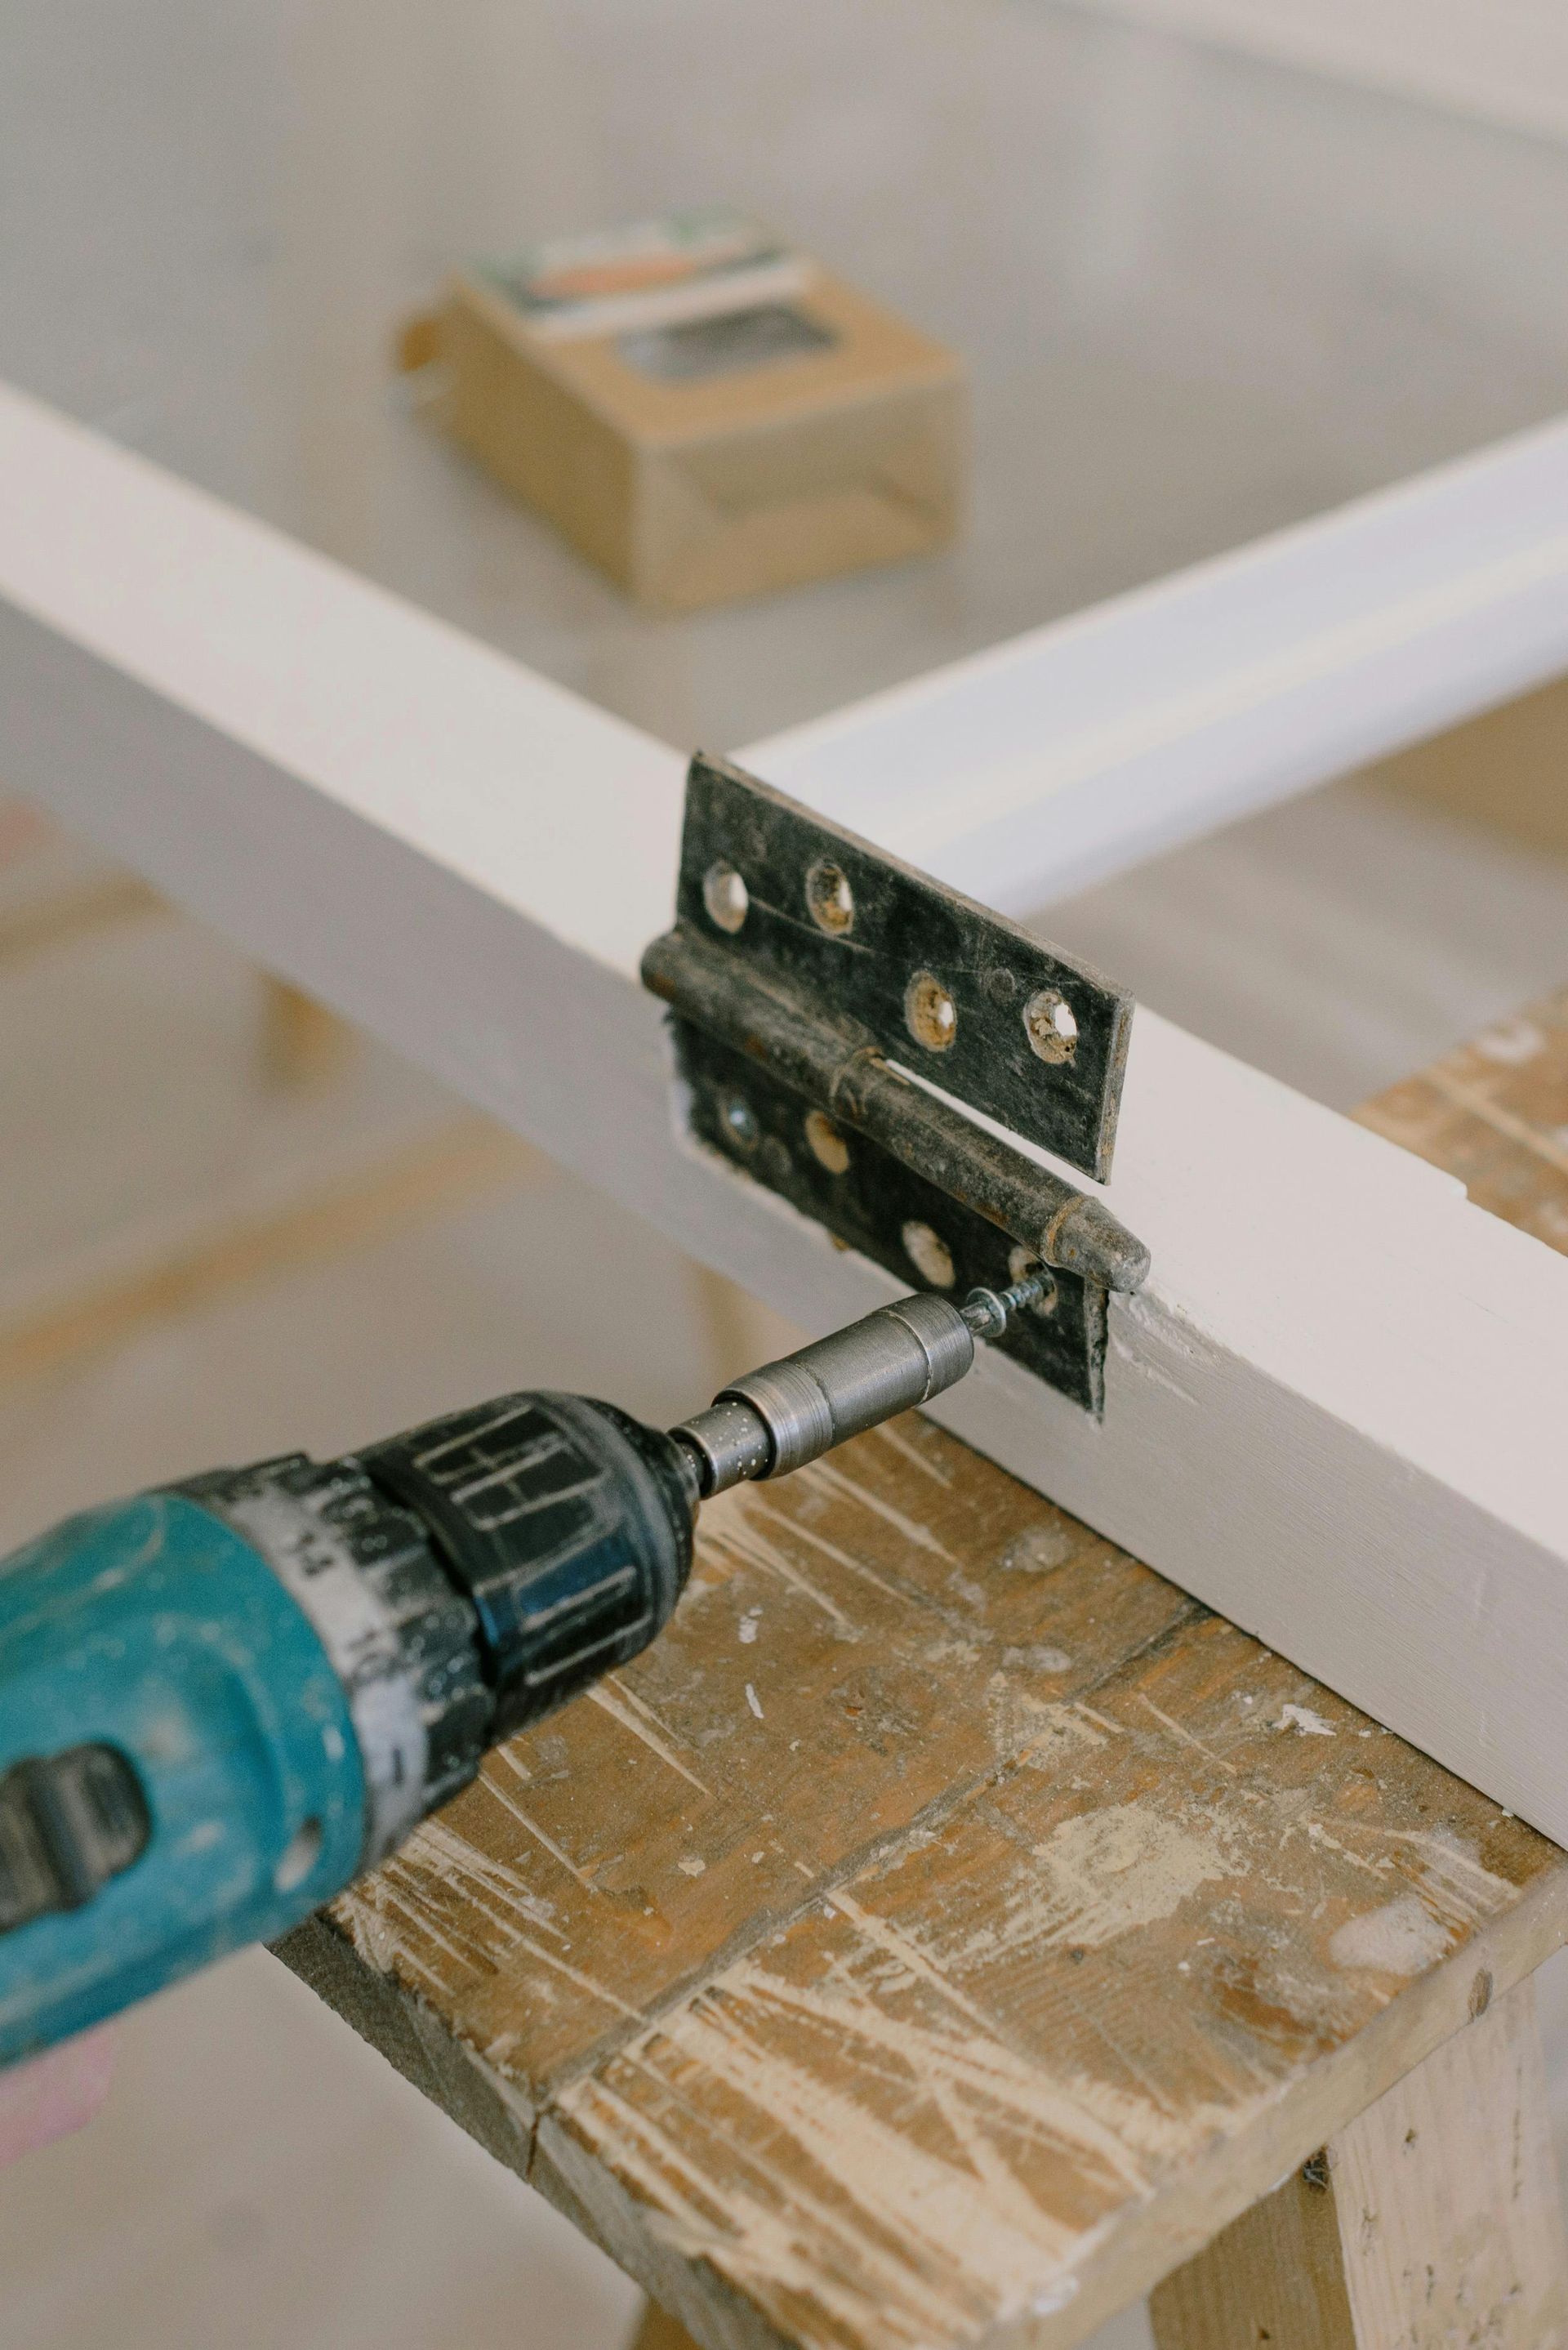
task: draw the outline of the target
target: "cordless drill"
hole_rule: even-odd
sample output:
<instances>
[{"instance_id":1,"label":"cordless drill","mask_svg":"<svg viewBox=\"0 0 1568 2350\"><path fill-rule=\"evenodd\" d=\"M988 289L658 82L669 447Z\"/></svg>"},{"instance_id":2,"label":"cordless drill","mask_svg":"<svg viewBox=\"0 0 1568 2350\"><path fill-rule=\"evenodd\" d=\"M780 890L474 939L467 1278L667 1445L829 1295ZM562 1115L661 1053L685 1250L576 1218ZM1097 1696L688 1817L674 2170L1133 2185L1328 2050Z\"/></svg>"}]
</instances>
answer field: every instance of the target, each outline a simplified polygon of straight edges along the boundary
<instances>
[{"instance_id":1,"label":"cordless drill","mask_svg":"<svg viewBox=\"0 0 1568 2350\"><path fill-rule=\"evenodd\" d=\"M298 1454L207 1474L76 1515L0 1563L0 2065L26 2057L244 1944L279 1936L379 1862L474 1776L486 1752L636 1656L664 1626L687 1579L700 1502L744 1480L780 1476L955 1383L971 1367L976 1344L1045 1297L1046 1275L955 1304L936 1293L911 1295L725 1387L710 1409L665 1433L601 1402L547 1391L510 1394L323 1464Z\"/></svg>"}]
</instances>

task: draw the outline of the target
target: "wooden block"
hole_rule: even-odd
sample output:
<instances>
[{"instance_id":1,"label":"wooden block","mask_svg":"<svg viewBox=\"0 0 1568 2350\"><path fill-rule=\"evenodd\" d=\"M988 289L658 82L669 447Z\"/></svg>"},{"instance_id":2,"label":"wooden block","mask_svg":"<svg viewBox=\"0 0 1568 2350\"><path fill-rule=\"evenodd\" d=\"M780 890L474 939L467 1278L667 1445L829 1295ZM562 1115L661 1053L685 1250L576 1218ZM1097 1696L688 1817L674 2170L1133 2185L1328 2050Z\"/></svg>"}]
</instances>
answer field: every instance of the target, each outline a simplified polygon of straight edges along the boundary
<instances>
[{"instance_id":1,"label":"wooden block","mask_svg":"<svg viewBox=\"0 0 1568 2350\"><path fill-rule=\"evenodd\" d=\"M400 2066L594 2235L707 2350L940 2350L985 2342L1064 2349L1180 2264L1361 2115L1568 1936L1568 1859L1542 1837L932 1426L911 1418L772 1489L741 1490L705 1520L693 1586L660 1644L591 1696L491 1759L480 1782L283 1953Z\"/></svg>"},{"instance_id":2,"label":"wooden block","mask_svg":"<svg viewBox=\"0 0 1568 2350\"><path fill-rule=\"evenodd\" d=\"M781 287L768 299L765 272L739 272L731 309L715 312L712 283L700 279L690 291L699 308L632 331L602 322L615 306L528 307L515 272L471 270L455 278L433 334L447 382L438 408L442 421L484 464L646 606L675 612L925 552L950 540L958 525L964 460L964 375L957 357L893 314L799 256L783 256ZM431 321L410 320L400 339L400 364L417 365L432 351Z\"/></svg>"},{"instance_id":3,"label":"wooden block","mask_svg":"<svg viewBox=\"0 0 1568 2350\"><path fill-rule=\"evenodd\" d=\"M1454 2342L1484 2343L1498 2350L1537 2350L1562 2340L1568 2317L1568 2266L1532 1982L1524 1981L1496 2002L1478 1977L1478 2017L1334 2137L1322 2152L1154 2292L1149 2311L1158 2350L1442 2350Z\"/></svg>"}]
</instances>

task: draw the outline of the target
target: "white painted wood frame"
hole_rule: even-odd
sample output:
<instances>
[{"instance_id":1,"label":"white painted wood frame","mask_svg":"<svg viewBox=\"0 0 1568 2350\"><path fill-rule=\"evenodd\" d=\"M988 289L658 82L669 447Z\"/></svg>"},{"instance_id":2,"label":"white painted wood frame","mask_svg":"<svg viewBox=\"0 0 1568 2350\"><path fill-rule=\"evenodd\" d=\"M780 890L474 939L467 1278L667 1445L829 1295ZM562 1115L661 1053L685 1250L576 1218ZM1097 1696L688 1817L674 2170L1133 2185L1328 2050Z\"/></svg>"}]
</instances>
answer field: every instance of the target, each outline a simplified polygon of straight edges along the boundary
<instances>
[{"instance_id":1,"label":"white painted wood frame","mask_svg":"<svg viewBox=\"0 0 1568 2350\"><path fill-rule=\"evenodd\" d=\"M895 1286L675 1134L659 1009L636 984L638 955L671 910L685 759L436 620L15 394L0 394L0 772L268 962L385 1038L801 1324L829 1327ZM1111 1204L1154 1251L1147 1289L1113 1305L1103 1425L994 1357L945 1401L940 1415L989 1452L1550 1833L1568 1841L1568 1262L1466 1202L1459 1184L1142 1010L1136 1020ZM1017 906L1048 882L1065 828L1038 805L1063 743L1065 807L1103 751L1101 776L1132 849L1173 834L1161 772L1189 830L1254 799L1306 783L1568 665L1568 545L1551 529L1568 473L1568 433L1542 433L747 754L771 779L981 895ZM1066 870L1105 869L1115 846L1084 792ZM1223 770L1223 789L1205 802L1193 777Z\"/></svg>"}]
</instances>

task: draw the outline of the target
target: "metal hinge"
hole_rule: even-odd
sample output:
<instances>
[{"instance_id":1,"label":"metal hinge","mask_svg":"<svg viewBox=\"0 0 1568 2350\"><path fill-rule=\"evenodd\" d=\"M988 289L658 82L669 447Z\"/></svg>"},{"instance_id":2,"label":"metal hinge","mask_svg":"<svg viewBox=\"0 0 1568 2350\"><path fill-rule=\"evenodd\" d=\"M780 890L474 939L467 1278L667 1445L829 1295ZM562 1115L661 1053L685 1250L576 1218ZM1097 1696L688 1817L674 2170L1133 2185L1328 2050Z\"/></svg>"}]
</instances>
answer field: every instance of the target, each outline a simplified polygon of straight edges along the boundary
<instances>
[{"instance_id":1,"label":"metal hinge","mask_svg":"<svg viewBox=\"0 0 1568 2350\"><path fill-rule=\"evenodd\" d=\"M1136 1290L1147 1272L1148 1252L1106 1209L958 1107L960 1102L1099 1181L1109 1175L1133 999L1008 920L898 862L730 764L699 754L689 773L675 928L650 945L641 965L644 983L669 1004L690 1133L850 1246L922 1287L1001 1287L1040 1262L1053 1269L1054 1288L1000 1343L1024 1366L1092 1412L1102 1409L1107 1289Z\"/></svg>"}]
</instances>

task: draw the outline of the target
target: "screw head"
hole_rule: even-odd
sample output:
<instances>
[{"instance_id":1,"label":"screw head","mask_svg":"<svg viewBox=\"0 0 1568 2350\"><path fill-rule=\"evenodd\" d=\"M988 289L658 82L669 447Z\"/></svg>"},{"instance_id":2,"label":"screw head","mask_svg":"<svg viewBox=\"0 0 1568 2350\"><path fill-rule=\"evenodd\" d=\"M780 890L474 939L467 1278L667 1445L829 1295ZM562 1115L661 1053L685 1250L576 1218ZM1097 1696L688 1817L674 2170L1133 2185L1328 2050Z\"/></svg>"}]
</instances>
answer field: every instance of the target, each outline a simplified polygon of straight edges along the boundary
<instances>
[{"instance_id":1,"label":"screw head","mask_svg":"<svg viewBox=\"0 0 1568 2350\"><path fill-rule=\"evenodd\" d=\"M855 903L849 880L839 866L822 858L812 865L805 879L805 897L807 908L818 928L830 936L843 937L852 930L855 918Z\"/></svg>"},{"instance_id":2,"label":"screw head","mask_svg":"<svg viewBox=\"0 0 1568 2350\"><path fill-rule=\"evenodd\" d=\"M807 1112L804 1123L804 1129L808 1147L817 1162L830 1173L836 1175L846 1171L850 1159L850 1152L845 1138L822 1111L815 1108Z\"/></svg>"},{"instance_id":3,"label":"screw head","mask_svg":"<svg viewBox=\"0 0 1568 2350\"><path fill-rule=\"evenodd\" d=\"M956 1274L952 1254L947 1244L929 1223L912 1218L902 1225L901 1237L905 1252L921 1277L936 1289L950 1289L954 1284Z\"/></svg>"},{"instance_id":4,"label":"screw head","mask_svg":"<svg viewBox=\"0 0 1568 2350\"><path fill-rule=\"evenodd\" d=\"M1032 1051L1045 1063L1058 1065L1073 1059L1078 1037L1077 1019L1064 997L1054 989L1041 989L1032 995L1023 1009L1023 1021Z\"/></svg>"},{"instance_id":5,"label":"screw head","mask_svg":"<svg viewBox=\"0 0 1568 2350\"><path fill-rule=\"evenodd\" d=\"M906 1026L915 1041L932 1052L950 1050L956 1037L958 1020L957 1009L950 991L934 973L920 970L910 978L905 998Z\"/></svg>"},{"instance_id":6,"label":"screw head","mask_svg":"<svg viewBox=\"0 0 1568 2350\"><path fill-rule=\"evenodd\" d=\"M725 862L718 861L709 868L704 877L702 889L704 904L710 918L718 928L730 934L738 932L745 921L749 907L749 894L743 879L736 869Z\"/></svg>"}]
</instances>

